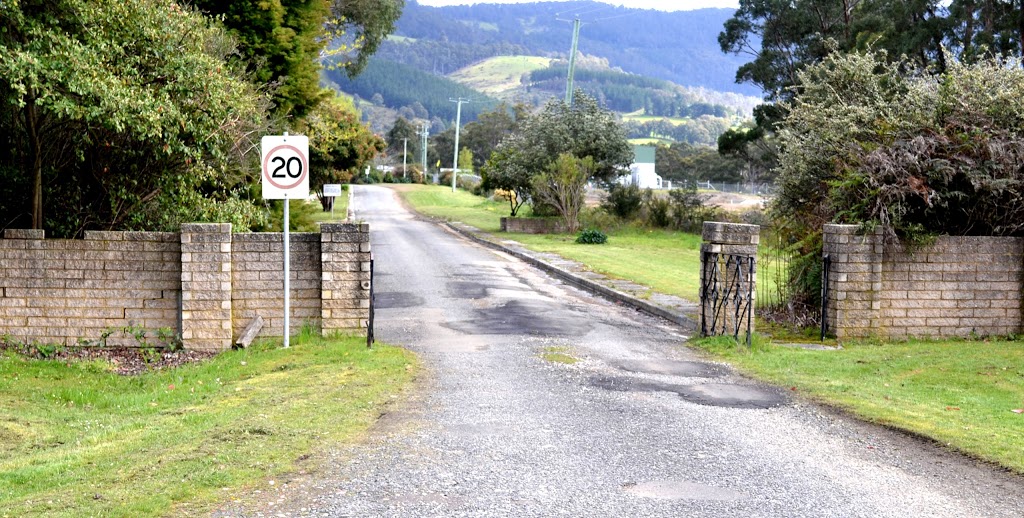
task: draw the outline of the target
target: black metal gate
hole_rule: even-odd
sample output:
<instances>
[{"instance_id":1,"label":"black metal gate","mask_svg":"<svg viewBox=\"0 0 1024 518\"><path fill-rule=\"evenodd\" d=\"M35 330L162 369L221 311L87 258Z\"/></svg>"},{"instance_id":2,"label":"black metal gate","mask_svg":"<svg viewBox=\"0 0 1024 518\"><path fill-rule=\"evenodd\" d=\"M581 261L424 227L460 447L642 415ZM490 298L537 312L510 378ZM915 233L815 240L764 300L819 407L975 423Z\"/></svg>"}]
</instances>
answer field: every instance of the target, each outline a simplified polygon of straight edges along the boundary
<instances>
[{"instance_id":1,"label":"black metal gate","mask_svg":"<svg viewBox=\"0 0 1024 518\"><path fill-rule=\"evenodd\" d=\"M824 340L828 331L828 308L829 286L831 263L831 259L829 254L825 254L823 257L821 280L821 290L820 339Z\"/></svg>"},{"instance_id":2,"label":"black metal gate","mask_svg":"<svg viewBox=\"0 0 1024 518\"><path fill-rule=\"evenodd\" d=\"M751 344L752 317L754 306L754 292L756 269L756 257L704 251L702 255L701 300L701 336L731 335L738 340L741 329L746 331L745 341L749 348Z\"/></svg>"},{"instance_id":3,"label":"black metal gate","mask_svg":"<svg viewBox=\"0 0 1024 518\"><path fill-rule=\"evenodd\" d=\"M367 347L370 348L374 342L374 316L375 310L374 281L374 261L371 255L370 266L370 278L369 301L369 312L367 328Z\"/></svg>"}]
</instances>

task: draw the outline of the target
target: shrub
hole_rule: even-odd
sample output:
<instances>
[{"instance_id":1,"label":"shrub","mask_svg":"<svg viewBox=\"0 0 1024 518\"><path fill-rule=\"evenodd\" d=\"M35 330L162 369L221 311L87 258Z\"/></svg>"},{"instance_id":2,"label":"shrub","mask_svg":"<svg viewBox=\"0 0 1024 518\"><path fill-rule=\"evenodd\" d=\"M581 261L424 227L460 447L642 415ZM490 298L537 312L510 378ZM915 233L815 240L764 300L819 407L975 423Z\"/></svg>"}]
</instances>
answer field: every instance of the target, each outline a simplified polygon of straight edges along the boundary
<instances>
[{"instance_id":1,"label":"shrub","mask_svg":"<svg viewBox=\"0 0 1024 518\"><path fill-rule=\"evenodd\" d=\"M583 228L588 228L597 229L605 232L609 232L622 227L622 220L601 207L594 208L585 208L581 211L580 218L580 223Z\"/></svg>"},{"instance_id":2,"label":"shrub","mask_svg":"<svg viewBox=\"0 0 1024 518\"><path fill-rule=\"evenodd\" d=\"M669 197L672 208L672 224L675 229L690 232L699 232L704 221L715 219L718 213L718 209L704 205L705 199L694 187L686 189L674 189L669 192Z\"/></svg>"},{"instance_id":3,"label":"shrub","mask_svg":"<svg viewBox=\"0 0 1024 518\"><path fill-rule=\"evenodd\" d=\"M638 186L634 185L623 186L618 184L613 184L609 190L608 195L601 205L607 212L614 215L623 220L630 220L636 217L644 201L643 193Z\"/></svg>"},{"instance_id":4,"label":"shrub","mask_svg":"<svg viewBox=\"0 0 1024 518\"><path fill-rule=\"evenodd\" d=\"M603 244L607 242L607 235L602 231L594 229L587 229L580 233L575 242L581 244Z\"/></svg>"},{"instance_id":5,"label":"shrub","mask_svg":"<svg viewBox=\"0 0 1024 518\"><path fill-rule=\"evenodd\" d=\"M645 217L645 223L651 227L660 228L668 228L672 223L671 210L672 212L672 204L670 200L657 194L650 190L646 190L643 197L644 201L643 205Z\"/></svg>"}]
</instances>

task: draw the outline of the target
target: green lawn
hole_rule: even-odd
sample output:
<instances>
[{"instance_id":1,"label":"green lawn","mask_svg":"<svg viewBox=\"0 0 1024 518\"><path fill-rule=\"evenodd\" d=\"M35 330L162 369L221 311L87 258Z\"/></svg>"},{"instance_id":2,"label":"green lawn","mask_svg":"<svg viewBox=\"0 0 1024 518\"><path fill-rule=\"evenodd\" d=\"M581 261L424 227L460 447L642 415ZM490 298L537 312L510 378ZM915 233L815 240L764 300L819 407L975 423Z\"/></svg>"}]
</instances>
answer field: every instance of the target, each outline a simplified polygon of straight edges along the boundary
<instances>
[{"instance_id":1,"label":"green lawn","mask_svg":"<svg viewBox=\"0 0 1024 518\"><path fill-rule=\"evenodd\" d=\"M698 300L700 285L700 247L701 239L699 235L663 230L649 230L627 227L609 234L608 242L602 245L584 245L575 243L575 236L559 235L504 234L536 251L555 253L563 257L583 263L592 270L616 279L626 279L650 287L657 292L674 295L691 300Z\"/></svg>"},{"instance_id":2,"label":"green lawn","mask_svg":"<svg viewBox=\"0 0 1024 518\"><path fill-rule=\"evenodd\" d=\"M971 455L1024 473L1024 412L1024 399L1024 341L918 341L875 343L865 342L844 342L843 349L835 351L817 351L783 347L762 343L750 351L729 339L695 340L696 345L757 377L794 390L799 394L845 409L866 420L910 431Z\"/></svg>"},{"instance_id":3,"label":"green lawn","mask_svg":"<svg viewBox=\"0 0 1024 518\"><path fill-rule=\"evenodd\" d=\"M409 351L380 345L368 351L364 338L322 339L308 335L296 339L288 350L264 342L247 350L228 351L204 363L130 377L113 374L107 365L95 362L60 362L33 360L0 351L0 516L157 516L169 514L205 514L215 503L246 494L290 472L318 469L315 453L360 438L383 411L385 404L406 390L419 364Z\"/></svg>"},{"instance_id":4,"label":"green lawn","mask_svg":"<svg viewBox=\"0 0 1024 518\"><path fill-rule=\"evenodd\" d=\"M394 184L387 186L396 190L405 201L417 211L423 214L452 221L460 221L488 232L500 232L500 217L509 215L509 207L507 203L494 202L460 189L453 193L450 186L407 184Z\"/></svg>"}]
</instances>

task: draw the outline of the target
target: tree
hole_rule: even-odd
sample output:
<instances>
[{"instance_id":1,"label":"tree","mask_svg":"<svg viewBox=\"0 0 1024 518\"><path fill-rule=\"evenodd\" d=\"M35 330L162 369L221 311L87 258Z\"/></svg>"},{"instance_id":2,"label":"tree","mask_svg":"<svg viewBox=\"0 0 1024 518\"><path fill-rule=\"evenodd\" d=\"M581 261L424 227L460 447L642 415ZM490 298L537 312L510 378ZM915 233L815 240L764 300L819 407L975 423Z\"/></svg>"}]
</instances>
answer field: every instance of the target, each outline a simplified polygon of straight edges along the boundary
<instances>
[{"instance_id":1,"label":"tree","mask_svg":"<svg viewBox=\"0 0 1024 518\"><path fill-rule=\"evenodd\" d=\"M274 91L275 111L277 115L302 118L325 97L319 86L319 65L316 60L323 46L323 26L330 14L329 0L249 0L226 2L215 0L194 0L192 4L209 15L218 17L239 42L239 49L246 62L255 82L262 84L276 84Z\"/></svg>"},{"instance_id":2,"label":"tree","mask_svg":"<svg viewBox=\"0 0 1024 518\"><path fill-rule=\"evenodd\" d=\"M484 188L498 188L515 192L528 200L532 193L533 177L549 169L560 154L567 153L579 159L589 157L594 161L593 178L606 183L614 180L632 163L634 156L623 129L617 122L613 113L601 108L594 99L578 91L572 107L557 99L550 100L541 112L524 120L516 131L502 141L484 168Z\"/></svg>"},{"instance_id":3,"label":"tree","mask_svg":"<svg viewBox=\"0 0 1024 518\"><path fill-rule=\"evenodd\" d=\"M403 151L407 152L411 162L416 162L420 154L421 145L417 129L405 118L399 117L385 136L387 144L387 151L390 156L394 157L393 162L398 163L402 155Z\"/></svg>"},{"instance_id":4,"label":"tree","mask_svg":"<svg viewBox=\"0 0 1024 518\"><path fill-rule=\"evenodd\" d=\"M477 120L466 125L462 130L460 143L473 152L474 167L480 168L484 165L502 139L509 135L516 129L519 122L528 116L528 109L526 105L520 104L510 107L506 103L501 103L491 111L482 112L478 115Z\"/></svg>"},{"instance_id":5,"label":"tree","mask_svg":"<svg viewBox=\"0 0 1024 518\"><path fill-rule=\"evenodd\" d=\"M333 57L335 63L343 67L350 78L358 75L365 67L369 59L377 50L386 37L394 31L396 22L401 16L406 0L332 0L330 4L331 16L325 26L326 36L332 39L329 50L323 54ZM336 59L340 55L344 55L344 59Z\"/></svg>"},{"instance_id":6,"label":"tree","mask_svg":"<svg viewBox=\"0 0 1024 518\"><path fill-rule=\"evenodd\" d=\"M226 2L215 0L193 0L193 5L208 14L219 17L239 41L239 48L257 83L274 85L275 114L302 119L327 95L320 88L320 59L330 54L351 78L360 72L381 41L392 31L404 5L404 0L249 0ZM334 40L329 50L325 51L329 39Z\"/></svg>"},{"instance_id":7,"label":"tree","mask_svg":"<svg viewBox=\"0 0 1024 518\"><path fill-rule=\"evenodd\" d=\"M247 151L255 147L254 139L264 132L269 101L227 60L234 50L230 37L197 13L174 4L155 0L100 1L68 0L53 2L27 1L0 3L0 134L5 135L8 152L0 158L0 176L7 191L0 198L0 215L3 225L24 224L49 230L55 236L74 236L86 229L174 229L180 221L229 221L246 228L260 217L246 193L258 167Z\"/></svg>"},{"instance_id":8,"label":"tree","mask_svg":"<svg viewBox=\"0 0 1024 518\"><path fill-rule=\"evenodd\" d=\"M328 183L346 183L377 155L385 149L385 142L361 123L359 113L349 99L339 96L334 96L317 106L305 122L307 135L310 140L310 189L314 191L324 210L330 210L333 198L323 196L323 184Z\"/></svg>"},{"instance_id":9,"label":"tree","mask_svg":"<svg viewBox=\"0 0 1024 518\"><path fill-rule=\"evenodd\" d=\"M569 153L561 153L546 171L533 177L532 190L537 201L553 207L563 219L567 232L574 233L579 230L579 214L584 204L586 183L594 174L596 170L596 164L592 156L577 158Z\"/></svg>"},{"instance_id":10,"label":"tree","mask_svg":"<svg viewBox=\"0 0 1024 518\"><path fill-rule=\"evenodd\" d=\"M460 151L458 157L458 169L463 174L472 174L474 158L473 153L470 149L463 147Z\"/></svg>"}]
</instances>

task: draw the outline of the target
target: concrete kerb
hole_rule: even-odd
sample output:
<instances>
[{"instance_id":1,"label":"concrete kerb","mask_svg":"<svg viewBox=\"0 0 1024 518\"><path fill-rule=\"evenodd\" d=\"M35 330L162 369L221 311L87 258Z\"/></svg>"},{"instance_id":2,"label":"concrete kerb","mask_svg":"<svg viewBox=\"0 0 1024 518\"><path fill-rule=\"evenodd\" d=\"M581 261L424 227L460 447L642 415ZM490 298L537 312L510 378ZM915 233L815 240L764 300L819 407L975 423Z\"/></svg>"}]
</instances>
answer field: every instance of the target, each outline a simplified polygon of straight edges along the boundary
<instances>
[{"instance_id":1,"label":"concrete kerb","mask_svg":"<svg viewBox=\"0 0 1024 518\"><path fill-rule=\"evenodd\" d=\"M613 302L619 303L667 320L679 325L689 330L696 330L697 324L695 319L685 314L673 311L603 285L598 282L580 276L537 258L528 251L514 249L486 238L489 234L469 225L456 222L444 222L445 225L453 231L473 241L496 250L506 253L555 276L575 286L605 298ZM694 304L693 311L699 311L698 305Z\"/></svg>"}]
</instances>

